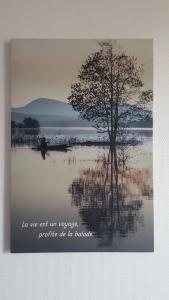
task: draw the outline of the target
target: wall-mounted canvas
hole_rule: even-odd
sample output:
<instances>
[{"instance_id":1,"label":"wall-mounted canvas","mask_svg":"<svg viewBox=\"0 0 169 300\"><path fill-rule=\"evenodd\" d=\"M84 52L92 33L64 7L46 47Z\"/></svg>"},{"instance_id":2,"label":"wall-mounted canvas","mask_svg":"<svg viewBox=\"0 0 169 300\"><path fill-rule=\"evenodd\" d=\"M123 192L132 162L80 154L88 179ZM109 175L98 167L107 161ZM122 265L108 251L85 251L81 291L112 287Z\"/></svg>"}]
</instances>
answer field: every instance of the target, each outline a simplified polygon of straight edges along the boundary
<instances>
[{"instance_id":1,"label":"wall-mounted canvas","mask_svg":"<svg viewBox=\"0 0 169 300\"><path fill-rule=\"evenodd\" d=\"M11 252L149 252L154 250L153 205L152 141L153 137L153 118L152 113L153 91L153 39L120 39L113 40L71 39L67 40L33 39L19 39L11 41Z\"/></svg>"}]
</instances>

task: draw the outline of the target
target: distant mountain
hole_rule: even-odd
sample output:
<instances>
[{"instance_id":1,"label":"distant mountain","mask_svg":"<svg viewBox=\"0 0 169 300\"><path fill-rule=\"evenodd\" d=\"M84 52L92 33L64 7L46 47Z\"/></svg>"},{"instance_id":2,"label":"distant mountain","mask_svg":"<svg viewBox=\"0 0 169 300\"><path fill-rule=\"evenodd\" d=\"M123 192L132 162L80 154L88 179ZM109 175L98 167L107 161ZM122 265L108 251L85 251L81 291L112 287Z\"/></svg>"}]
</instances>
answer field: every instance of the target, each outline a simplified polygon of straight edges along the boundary
<instances>
[{"instance_id":1,"label":"distant mountain","mask_svg":"<svg viewBox=\"0 0 169 300\"><path fill-rule=\"evenodd\" d=\"M41 127L90 127L92 124L85 120L80 120L78 112L74 111L72 107L67 103L61 101L43 98L38 99L34 100L26 105L21 107L13 108L11 110L11 119L16 122L22 122L25 117L31 117L37 119L39 122ZM143 118L142 121L135 121L130 123L130 127L152 127L152 118ZM129 107L126 104L120 108L123 113ZM142 109L142 114L144 117L144 112Z\"/></svg>"},{"instance_id":2,"label":"distant mountain","mask_svg":"<svg viewBox=\"0 0 169 300\"><path fill-rule=\"evenodd\" d=\"M62 116L66 116L70 118L77 119L78 117L78 113L73 110L71 106L67 103L61 101L43 98L39 98L39 99L34 100L26 105L22 107L14 108L12 108L12 112L27 114L32 115L40 115L57 116L55 115Z\"/></svg>"},{"instance_id":3,"label":"distant mountain","mask_svg":"<svg viewBox=\"0 0 169 300\"><path fill-rule=\"evenodd\" d=\"M50 99L42 98L40 98L35 100L22 107L12 108L11 113L11 119L16 122L22 122L25 117L29 117L36 118L39 122L42 127L62 127L60 126L67 127L76 127L91 126L89 122L84 120L80 120L79 117L79 113L73 110L73 108L67 103L61 101Z\"/></svg>"}]
</instances>

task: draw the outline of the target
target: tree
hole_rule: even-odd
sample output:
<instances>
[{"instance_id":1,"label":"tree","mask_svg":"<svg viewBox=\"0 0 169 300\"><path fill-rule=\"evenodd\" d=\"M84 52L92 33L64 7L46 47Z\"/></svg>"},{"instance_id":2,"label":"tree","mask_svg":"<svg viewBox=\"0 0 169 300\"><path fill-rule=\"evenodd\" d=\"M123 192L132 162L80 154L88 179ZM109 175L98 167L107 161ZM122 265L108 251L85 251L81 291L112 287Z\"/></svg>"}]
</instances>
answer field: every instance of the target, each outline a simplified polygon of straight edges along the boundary
<instances>
[{"instance_id":1,"label":"tree","mask_svg":"<svg viewBox=\"0 0 169 300\"><path fill-rule=\"evenodd\" d=\"M138 118L140 113L141 109L137 104L141 103L141 101L137 103L139 96L142 91L143 83L141 79L143 71L143 66L138 64L138 59L134 56L130 56L125 53L125 51L113 46L111 42L100 42L100 50L88 56L85 63L81 67L78 77L79 81L71 86L71 94L68 98L69 102L75 110L79 112L82 119L87 119L93 126L99 130L103 129L107 131L110 141L111 149L116 145L117 137L120 128L125 127L132 121Z\"/></svg>"},{"instance_id":2,"label":"tree","mask_svg":"<svg viewBox=\"0 0 169 300\"><path fill-rule=\"evenodd\" d=\"M30 117L26 117L28 118L24 118L23 123L23 128L35 128L36 129L40 127L39 121Z\"/></svg>"},{"instance_id":3,"label":"tree","mask_svg":"<svg viewBox=\"0 0 169 300\"><path fill-rule=\"evenodd\" d=\"M147 114L146 113L146 117L152 117L152 111L153 95L153 91L151 90L146 90L148 91L143 91L140 95L139 102L139 106L142 107Z\"/></svg>"}]
</instances>

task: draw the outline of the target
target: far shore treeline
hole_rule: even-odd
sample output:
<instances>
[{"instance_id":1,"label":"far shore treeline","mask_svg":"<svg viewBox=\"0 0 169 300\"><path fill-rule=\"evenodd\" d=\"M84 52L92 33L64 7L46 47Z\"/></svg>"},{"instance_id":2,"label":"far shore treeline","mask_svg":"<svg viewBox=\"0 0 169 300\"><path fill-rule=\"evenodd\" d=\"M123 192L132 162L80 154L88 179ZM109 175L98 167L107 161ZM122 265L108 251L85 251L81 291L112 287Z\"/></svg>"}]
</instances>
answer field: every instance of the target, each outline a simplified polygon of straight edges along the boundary
<instances>
[{"instance_id":1,"label":"far shore treeline","mask_svg":"<svg viewBox=\"0 0 169 300\"><path fill-rule=\"evenodd\" d=\"M39 121L33 118L29 117L26 118L25 119L24 117L23 122L18 122L18 123L12 120L11 123L11 127L12 129L17 128L32 128L39 129L40 127Z\"/></svg>"}]
</instances>

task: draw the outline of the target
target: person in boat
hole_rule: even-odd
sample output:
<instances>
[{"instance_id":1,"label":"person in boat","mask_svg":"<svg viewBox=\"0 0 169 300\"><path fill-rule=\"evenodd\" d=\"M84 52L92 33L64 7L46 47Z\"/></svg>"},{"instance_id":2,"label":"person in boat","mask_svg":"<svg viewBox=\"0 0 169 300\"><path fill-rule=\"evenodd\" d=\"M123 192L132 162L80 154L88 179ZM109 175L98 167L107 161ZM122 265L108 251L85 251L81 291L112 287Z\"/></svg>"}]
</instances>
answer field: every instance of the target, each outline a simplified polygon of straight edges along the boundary
<instances>
[{"instance_id":1,"label":"person in boat","mask_svg":"<svg viewBox=\"0 0 169 300\"><path fill-rule=\"evenodd\" d=\"M46 138L44 136L41 141L41 146L40 144L41 149L47 150L45 149L47 149L47 145Z\"/></svg>"}]
</instances>

